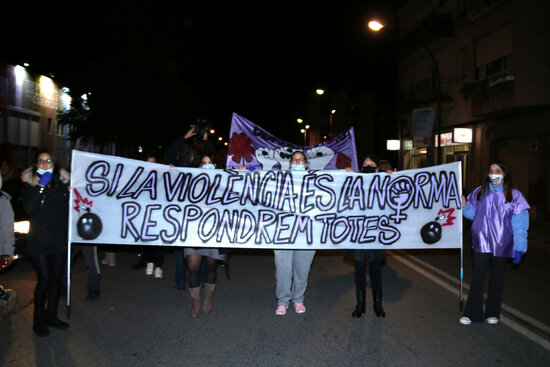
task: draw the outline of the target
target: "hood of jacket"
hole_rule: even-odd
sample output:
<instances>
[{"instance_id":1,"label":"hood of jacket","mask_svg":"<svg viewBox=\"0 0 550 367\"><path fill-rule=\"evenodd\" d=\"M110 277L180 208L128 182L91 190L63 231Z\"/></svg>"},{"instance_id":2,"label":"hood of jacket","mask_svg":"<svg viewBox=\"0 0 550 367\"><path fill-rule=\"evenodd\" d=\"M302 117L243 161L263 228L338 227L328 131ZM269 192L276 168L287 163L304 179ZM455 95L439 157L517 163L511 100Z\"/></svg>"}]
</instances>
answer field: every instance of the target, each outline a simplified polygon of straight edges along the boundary
<instances>
[{"instance_id":1,"label":"hood of jacket","mask_svg":"<svg viewBox=\"0 0 550 367\"><path fill-rule=\"evenodd\" d=\"M23 171L22 176L23 180L32 186L36 186L40 180L40 176L33 171L33 167L29 167ZM70 180L70 176L69 172L62 168L61 167L59 171L60 175L60 179L63 183L68 184Z\"/></svg>"}]
</instances>

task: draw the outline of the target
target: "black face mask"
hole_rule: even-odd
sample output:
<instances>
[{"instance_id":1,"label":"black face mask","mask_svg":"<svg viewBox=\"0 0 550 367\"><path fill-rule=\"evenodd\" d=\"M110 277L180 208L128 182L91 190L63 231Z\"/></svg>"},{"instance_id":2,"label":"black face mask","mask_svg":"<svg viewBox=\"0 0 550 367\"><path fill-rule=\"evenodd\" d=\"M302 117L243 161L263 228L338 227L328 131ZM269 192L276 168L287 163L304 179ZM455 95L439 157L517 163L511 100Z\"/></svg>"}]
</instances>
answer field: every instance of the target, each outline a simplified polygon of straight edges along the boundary
<instances>
[{"instance_id":1,"label":"black face mask","mask_svg":"<svg viewBox=\"0 0 550 367\"><path fill-rule=\"evenodd\" d=\"M376 168L372 166L368 165L362 167L362 173L374 173L376 172Z\"/></svg>"}]
</instances>

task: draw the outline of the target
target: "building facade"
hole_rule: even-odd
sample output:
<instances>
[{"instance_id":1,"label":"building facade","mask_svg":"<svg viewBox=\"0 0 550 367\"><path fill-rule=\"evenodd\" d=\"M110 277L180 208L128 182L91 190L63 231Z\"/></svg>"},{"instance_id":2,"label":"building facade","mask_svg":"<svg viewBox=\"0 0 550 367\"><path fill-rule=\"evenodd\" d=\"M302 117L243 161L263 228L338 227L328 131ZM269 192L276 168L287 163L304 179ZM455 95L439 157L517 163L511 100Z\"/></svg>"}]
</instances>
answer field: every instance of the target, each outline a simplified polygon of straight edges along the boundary
<instances>
[{"instance_id":1,"label":"building facade","mask_svg":"<svg viewBox=\"0 0 550 367\"><path fill-rule=\"evenodd\" d=\"M469 193L485 179L489 162L497 159L505 161L509 167L515 185L526 197L532 207L531 214L533 220L550 221L550 171L548 163L550 156L550 50L547 46L550 40L550 3L545 1L483 0L428 1L413 0L402 3L398 11L402 54L399 61L400 100L400 122L404 146L401 157L405 168L416 168L425 165L458 161L463 162L463 178L464 194ZM414 136L413 132L419 131L419 120L413 119L413 109L431 109L435 112L430 136ZM455 128L466 129L466 135L471 134L471 139L460 139Z\"/></svg>"},{"instance_id":2,"label":"building facade","mask_svg":"<svg viewBox=\"0 0 550 367\"><path fill-rule=\"evenodd\" d=\"M15 167L25 167L32 164L38 149L49 149L65 166L68 162L69 151L66 137L68 132L58 121L57 116L64 108L64 94L57 84L48 76L32 74L24 66L0 64L0 149L2 160L6 161Z\"/></svg>"}]
</instances>

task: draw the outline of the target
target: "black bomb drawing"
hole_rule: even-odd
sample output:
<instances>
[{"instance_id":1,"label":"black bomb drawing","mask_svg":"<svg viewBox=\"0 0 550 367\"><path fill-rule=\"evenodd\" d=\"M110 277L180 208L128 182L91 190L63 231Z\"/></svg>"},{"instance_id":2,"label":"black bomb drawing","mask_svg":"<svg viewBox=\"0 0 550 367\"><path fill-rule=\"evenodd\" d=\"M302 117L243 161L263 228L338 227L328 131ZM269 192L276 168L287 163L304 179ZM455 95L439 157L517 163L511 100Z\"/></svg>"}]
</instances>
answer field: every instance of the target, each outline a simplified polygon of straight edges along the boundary
<instances>
[{"instance_id":1,"label":"black bomb drawing","mask_svg":"<svg viewBox=\"0 0 550 367\"><path fill-rule=\"evenodd\" d=\"M440 240L442 235L442 225L438 221L444 220L447 216L443 214L436 217L434 221L430 221L421 228L420 233L422 239L424 243L429 244L434 244Z\"/></svg>"},{"instance_id":2,"label":"black bomb drawing","mask_svg":"<svg viewBox=\"0 0 550 367\"><path fill-rule=\"evenodd\" d=\"M80 237L86 240L92 240L96 238L101 234L102 230L102 222L99 216L95 214L90 212L90 208L83 206L82 208L87 212L78 219L77 225L77 231Z\"/></svg>"}]
</instances>

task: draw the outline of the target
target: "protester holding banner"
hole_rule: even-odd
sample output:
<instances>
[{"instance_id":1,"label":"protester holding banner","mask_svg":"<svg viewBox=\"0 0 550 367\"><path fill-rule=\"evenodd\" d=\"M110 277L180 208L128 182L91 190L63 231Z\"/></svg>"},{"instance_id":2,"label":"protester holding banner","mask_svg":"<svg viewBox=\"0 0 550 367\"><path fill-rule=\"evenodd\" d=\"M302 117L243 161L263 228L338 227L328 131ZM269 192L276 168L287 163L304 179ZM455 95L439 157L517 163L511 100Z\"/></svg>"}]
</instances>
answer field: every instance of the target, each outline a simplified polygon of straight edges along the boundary
<instances>
[{"instance_id":1,"label":"protester holding banner","mask_svg":"<svg viewBox=\"0 0 550 367\"><path fill-rule=\"evenodd\" d=\"M345 257L355 262L355 282L357 305L352 313L352 317L359 317L366 312L366 270L368 262L369 274L372 288L373 300L373 308L377 317L385 317L385 312L382 306L382 275L381 271L382 265L386 259L386 250L364 250L348 249L343 252ZM362 168L362 173L375 173L379 171L379 162L376 156L371 154L367 156L364 160ZM389 170L392 170L390 165ZM349 171L352 169L345 169Z\"/></svg>"},{"instance_id":2,"label":"protester holding banner","mask_svg":"<svg viewBox=\"0 0 550 367\"><path fill-rule=\"evenodd\" d=\"M37 275L37 283L34 293L34 308L33 331L38 336L49 336L48 326L60 329L68 328L69 324L60 320L57 314L63 273L65 269L67 248L68 214L68 186L70 177L68 172L56 165L53 157L48 151L41 151L37 157L36 165L24 171L22 175L23 184L23 208L30 218L30 230L28 235L27 250ZM46 296L48 299L46 311Z\"/></svg>"},{"instance_id":3,"label":"protester holding banner","mask_svg":"<svg viewBox=\"0 0 550 367\"><path fill-rule=\"evenodd\" d=\"M146 270L145 268L146 275L154 275L155 278L159 279L163 278L163 273L162 266L164 265L165 253L163 247L144 246L143 253L143 257L145 261L146 265ZM148 162L157 163L157 158L153 155L149 155L146 160Z\"/></svg>"},{"instance_id":4,"label":"protester holding banner","mask_svg":"<svg viewBox=\"0 0 550 367\"><path fill-rule=\"evenodd\" d=\"M192 126L185 135L177 137L166 149L164 159L165 163L171 165L178 167L198 167L200 164L200 160L203 155L213 155L214 150L208 139L208 133L206 128L201 137L196 136L199 131L197 124ZM175 282L172 287L178 289L185 289L185 284L187 280L187 275L185 267L184 251L180 248L174 249L175 265Z\"/></svg>"},{"instance_id":5,"label":"protester holding banner","mask_svg":"<svg viewBox=\"0 0 550 367\"><path fill-rule=\"evenodd\" d=\"M206 276L204 284L205 294L203 308L203 313L211 313L213 310L213 298L216 285L217 275L217 260L226 261L227 249L209 248L202 247L198 248L189 247L185 247L184 252L185 258L187 259L189 272L188 276L189 292L191 300L190 317L196 319L199 315L200 303L201 265L203 258L206 258L205 267L206 265ZM200 167L204 169L215 169L215 163L209 155L204 155L201 160Z\"/></svg>"},{"instance_id":6,"label":"protester holding banner","mask_svg":"<svg viewBox=\"0 0 550 367\"><path fill-rule=\"evenodd\" d=\"M496 161L489 164L488 175L484 182L469 195L467 200L462 196L463 213L464 217L474 221L471 228L472 234L472 245L474 253L473 262L474 272L466 305L463 315L459 320L461 324L468 325L472 322L482 322L485 318L488 324L498 324L500 316L505 268L509 258L514 258L513 263L519 263L523 254L527 251L527 232L529 225L529 205L521 193L513 187L509 169L503 161ZM483 297L485 278L490 266L490 274L488 296L483 311Z\"/></svg>"},{"instance_id":7,"label":"protester holding banner","mask_svg":"<svg viewBox=\"0 0 550 367\"><path fill-rule=\"evenodd\" d=\"M385 160L380 160L379 163L379 172L384 172L388 174L391 174L395 172L395 171L392 167L389 161Z\"/></svg>"},{"instance_id":8,"label":"protester holding banner","mask_svg":"<svg viewBox=\"0 0 550 367\"><path fill-rule=\"evenodd\" d=\"M305 313L304 296L307 286L310 268L315 254L315 250L274 250L275 263L276 269L276 296L278 300L278 305L275 311L276 315L285 315L290 301L292 300L296 313ZM290 158L290 170L306 170L308 166L306 155L300 151L295 151Z\"/></svg>"}]
</instances>

